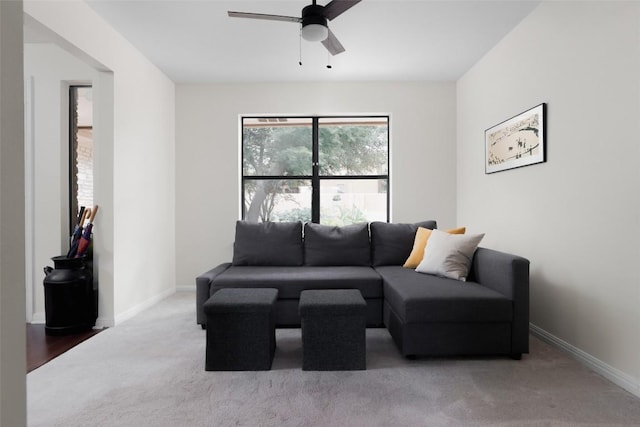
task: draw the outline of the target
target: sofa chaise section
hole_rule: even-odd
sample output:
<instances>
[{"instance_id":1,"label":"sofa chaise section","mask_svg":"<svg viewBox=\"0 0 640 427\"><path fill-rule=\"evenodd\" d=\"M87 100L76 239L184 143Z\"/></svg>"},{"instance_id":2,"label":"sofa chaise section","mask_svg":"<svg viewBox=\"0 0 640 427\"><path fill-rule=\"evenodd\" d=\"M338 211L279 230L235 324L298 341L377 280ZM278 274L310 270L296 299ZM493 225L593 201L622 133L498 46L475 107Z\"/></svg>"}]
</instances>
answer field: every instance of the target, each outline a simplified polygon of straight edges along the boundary
<instances>
[{"instance_id":1,"label":"sofa chaise section","mask_svg":"<svg viewBox=\"0 0 640 427\"><path fill-rule=\"evenodd\" d=\"M478 248L473 260L469 279L465 282L424 274L399 266L381 266L375 268L383 279L384 305L384 322L401 352L404 356L425 355L459 355L507 354L516 359L528 351L528 278L529 262L523 258L484 248Z\"/></svg>"}]
</instances>

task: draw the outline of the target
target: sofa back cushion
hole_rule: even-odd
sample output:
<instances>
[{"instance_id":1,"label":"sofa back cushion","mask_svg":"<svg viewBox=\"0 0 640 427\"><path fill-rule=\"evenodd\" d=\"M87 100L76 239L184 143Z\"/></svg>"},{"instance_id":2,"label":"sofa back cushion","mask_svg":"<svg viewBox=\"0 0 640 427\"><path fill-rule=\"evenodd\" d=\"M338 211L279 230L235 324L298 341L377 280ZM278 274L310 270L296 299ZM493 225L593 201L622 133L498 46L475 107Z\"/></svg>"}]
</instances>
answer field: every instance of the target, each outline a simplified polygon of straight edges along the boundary
<instances>
[{"instance_id":1,"label":"sofa back cushion","mask_svg":"<svg viewBox=\"0 0 640 427\"><path fill-rule=\"evenodd\" d=\"M304 229L305 265L314 266L371 266L368 224L364 223L348 225L343 227L331 226L310 223L305 223Z\"/></svg>"},{"instance_id":2,"label":"sofa back cushion","mask_svg":"<svg viewBox=\"0 0 640 427\"><path fill-rule=\"evenodd\" d=\"M236 266L299 266L303 264L302 222L269 222L255 223L243 221L237 221L232 264Z\"/></svg>"},{"instance_id":3,"label":"sofa back cushion","mask_svg":"<svg viewBox=\"0 0 640 427\"><path fill-rule=\"evenodd\" d=\"M371 239L372 261L373 266L392 265L403 265L411 253L417 229L421 227L429 229L435 229L437 225L436 221L430 220L411 224L403 223L372 222L370 225L371 233Z\"/></svg>"}]
</instances>

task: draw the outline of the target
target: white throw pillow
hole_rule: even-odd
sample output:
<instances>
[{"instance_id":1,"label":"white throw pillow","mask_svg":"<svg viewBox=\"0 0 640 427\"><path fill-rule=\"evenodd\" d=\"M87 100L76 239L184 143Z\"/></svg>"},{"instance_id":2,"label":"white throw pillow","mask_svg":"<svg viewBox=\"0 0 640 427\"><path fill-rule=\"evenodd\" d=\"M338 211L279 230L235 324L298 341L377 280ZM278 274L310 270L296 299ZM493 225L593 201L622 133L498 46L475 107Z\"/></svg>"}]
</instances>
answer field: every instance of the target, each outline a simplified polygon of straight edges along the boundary
<instances>
[{"instance_id":1,"label":"white throw pillow","mask_svg":"<svg viewBox=\"0 0 640 427\"><path fill-rule=\"evenodd\" d=\"M429 239L429 243L426 247L423 259L415 270L417 272L431 274L450 278L465 281L468 273L472 258L478 245L484 236L484 234L451 234L438 230L433 230Z\"/></svg>"}]
</instances>

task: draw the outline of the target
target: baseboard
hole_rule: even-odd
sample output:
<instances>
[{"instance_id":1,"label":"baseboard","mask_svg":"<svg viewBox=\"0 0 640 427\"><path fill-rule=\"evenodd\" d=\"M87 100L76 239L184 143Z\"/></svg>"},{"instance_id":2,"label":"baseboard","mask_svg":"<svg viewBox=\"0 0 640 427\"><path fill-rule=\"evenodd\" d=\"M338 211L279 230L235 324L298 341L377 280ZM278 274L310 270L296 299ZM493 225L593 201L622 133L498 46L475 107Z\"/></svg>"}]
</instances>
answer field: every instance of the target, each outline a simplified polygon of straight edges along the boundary
<instances>
[{"instance_id":1,"label":"baseboard","mask_svg":"<svg viewBox=\"0 0 640 427\"><path fill-rule=\"evenodd\" d=\"M640 397L640 382L636 379L587 353L533 324L529 324L531 333L546 342L564 351L580 362L601 375L610 381L638 397Z\"/></svg>"},{"instance_id":2,"label":"baseboard","mask_svg":"<svg viewBox=\"0 0 640 427\"><path fill-rule=\"evenodd\" d=\"M46 323L46 319L45 314L44 312L34 312L30 323L33 324L42 324Z\"/></svg>"},{"instance_id":3,"label":"baseboard","mask_svg":"<svg viewBox=\"0 0 640 427\"><path fill-rule=\"evenodd\" d=\"M95 324L94 328L101 329L114 326L114 322L113 319L107 318L98 317ZM45 324L46 320L45 313L43 312L34 313L30 324Z\"/></svg>"},{"instance_id":4,"label":"baseboard","mask_svg":"<svg viewBox=\"0 0 640 427\"><path fill-rule=\"evenodd\" d=\"M196 290L195 286L192 286L186 285L184 286L177 286L176 289L177 292L184 292L186 291L191 292L195 292Z\"/></svg>"},{"instance_id":5,"label":"baseboard","mask_svg":"<svg viewBox=\"0 0 640 427\"><path fill-rule=\"evenodd\" d=\"M129 309L122 313L115 315L114 323L117 327L117 325L135 316L141 312L152 306L176 292L176 288L170 288L155 296Z\"/></svg>"},{"instance_id":6,"label":"baseboard","mask_svg":"<svg viewBox=\"0 0 640 427\"><path fill-rule=\"evenodd\" d=\"M98 317L95 324L94 329L101 329L113 327L115 324L114 318L110 318Z\"/></svg>"}]
</instances>

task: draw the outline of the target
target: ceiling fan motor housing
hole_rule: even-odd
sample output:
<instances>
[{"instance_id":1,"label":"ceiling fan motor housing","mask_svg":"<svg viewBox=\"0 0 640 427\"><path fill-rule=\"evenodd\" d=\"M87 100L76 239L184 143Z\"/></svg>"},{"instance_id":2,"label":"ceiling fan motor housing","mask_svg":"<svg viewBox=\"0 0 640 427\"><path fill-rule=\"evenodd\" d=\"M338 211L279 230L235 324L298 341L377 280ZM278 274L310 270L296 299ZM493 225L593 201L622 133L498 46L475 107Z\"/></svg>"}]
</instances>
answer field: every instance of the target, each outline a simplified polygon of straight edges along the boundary
<instances>
[{"instance_id":1,"label":"ceiling fan motor housing","mask_svg":"<svg viewBox=\"0 0 640 427\"><path fill-rule=\"evenodd\" d=\"M324 6L312 4L307 6L303 8L302 13L302 28L308 25L315 24L327 27L327 20L324 16Z\"/></svg>"}]
</instances>

